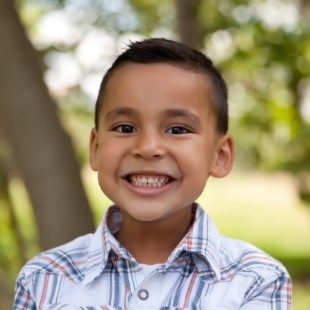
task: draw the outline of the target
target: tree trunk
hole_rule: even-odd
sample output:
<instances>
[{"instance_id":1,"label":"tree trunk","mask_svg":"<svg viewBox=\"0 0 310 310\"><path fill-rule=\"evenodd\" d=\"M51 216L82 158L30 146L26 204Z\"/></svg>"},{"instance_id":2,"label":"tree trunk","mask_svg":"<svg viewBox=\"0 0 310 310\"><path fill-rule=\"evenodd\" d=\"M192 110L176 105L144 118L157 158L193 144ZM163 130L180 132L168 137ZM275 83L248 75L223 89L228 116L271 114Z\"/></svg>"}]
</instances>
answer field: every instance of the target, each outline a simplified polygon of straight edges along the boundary
<instances>
[{"instance_id":1,"label":"tree trunk","mask_svg":"<svg viewBox=\"0 0 310 310\"><path fill-rule=\"evenodd\" d=\"M42 78L42 72L39 66L38 57L26 36L14 7L14 0L0 0L0 41L1 46L0 53L0 126L13 151L14 159L26 185L33 207L39 234L39 242L43 249L50 248L68 241L79 235L93 231L93 221L88 202L82 184L78 166L70 139L61 126L57 113L57 107L50 97Z\"/></svg>"},{"instance_id":2,"label":"tree trunk","mask_svg":"<svg viewBox=\"0 0 310 310\"><path fill-rule=\"evenodd\" d=\"M180 36L181 42L193 48L198 49L201 47L201 28L197 19L197 14L199 7L200 0L175 0L177 16L177 20L178 32Z\"/></svg>"}]
</instances>

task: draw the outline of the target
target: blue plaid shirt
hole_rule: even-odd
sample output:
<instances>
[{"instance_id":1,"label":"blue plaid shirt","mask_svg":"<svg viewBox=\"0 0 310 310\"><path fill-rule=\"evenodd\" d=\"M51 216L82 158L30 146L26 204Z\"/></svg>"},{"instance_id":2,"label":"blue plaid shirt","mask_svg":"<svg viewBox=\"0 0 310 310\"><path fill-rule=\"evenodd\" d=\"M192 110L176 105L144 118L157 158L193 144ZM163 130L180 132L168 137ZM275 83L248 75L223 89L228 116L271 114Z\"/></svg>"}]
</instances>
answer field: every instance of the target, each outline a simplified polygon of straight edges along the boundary
<instances>
[{"instance_id":1,"label":"blue plaid shirt","mask_svg":"<svg viewBox=\"0 0 310 310\"><path fill-rule=\"evenodd\" d=\"M118 242L112 235L120 227L121 217L118 206L111 206L106 212L100 225L95 233L83 236L67 244L41 254L26 264L20 273L17 280L14 306L14 310L21 309L82 309L95 310L99 309L122 310L154 309L159 310L185 309L224 310L233 309L252 310L291 310L291 280L285 268L278 262L255 247L244 242L221 236L210 218L199 205L194 208L195 221L184 238L171 254L166 263L158 266L147 276L141 266Z\"/></svg>"}]
</instances>

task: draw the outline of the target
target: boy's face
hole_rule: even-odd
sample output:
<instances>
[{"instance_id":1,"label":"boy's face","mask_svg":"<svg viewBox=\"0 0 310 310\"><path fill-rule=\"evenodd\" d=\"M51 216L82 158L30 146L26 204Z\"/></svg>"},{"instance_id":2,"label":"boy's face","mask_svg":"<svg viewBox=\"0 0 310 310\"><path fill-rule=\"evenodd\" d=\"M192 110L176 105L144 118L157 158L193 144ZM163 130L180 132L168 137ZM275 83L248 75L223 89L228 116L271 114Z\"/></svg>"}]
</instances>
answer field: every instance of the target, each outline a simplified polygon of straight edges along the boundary
<instances>
[{"instance_id":1,"label":"boy's face","mask_svg":"<svg viewBox=\"0 0 310 310\"><path fill-rule=\"evenodd\" d=\"M221 135L216 132L215 116L210 106L211 88L206 76L168 64L128 64L113 73L106 87L99 118L99 128L92 130L90 142L90 160L92 169L98 172L99 183L103 192L128 215L140 221L153 221L160 220L183 213L201 194L209 175L222 177L230 171L233 159L233 142L229 135Z\"/></svg>"}]
</instances>

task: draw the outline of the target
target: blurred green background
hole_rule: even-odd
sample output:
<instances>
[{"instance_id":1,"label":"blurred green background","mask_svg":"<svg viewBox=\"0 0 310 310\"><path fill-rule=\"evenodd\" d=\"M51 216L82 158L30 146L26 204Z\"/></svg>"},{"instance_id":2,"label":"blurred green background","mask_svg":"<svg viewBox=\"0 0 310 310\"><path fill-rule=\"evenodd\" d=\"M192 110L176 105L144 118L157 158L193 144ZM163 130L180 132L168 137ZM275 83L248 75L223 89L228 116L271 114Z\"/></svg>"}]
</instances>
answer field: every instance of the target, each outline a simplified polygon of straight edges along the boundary
<instances>
[{"instance_id":1,"label":"blurred green background","mask_svg":"<svg viewBox=\"0 0 310 310\"><path fill-rule=\"evenodd\" d=\"M199 201L214 220L223 234L251 242L282 261L292 275L294 291L294 310L310 310L310 23L310 2L306 0L174 0L55 0L3 0L0 5L0 37L3 42L0 49L0 283L0 309L11 309L15 279L22 265L40 251L68 241L74 236L93 231L109 202L100 192L95 175L88 167L88 137L93 124L93 110L100 81L106 69L129 41L151 36L162 36L178 40L203 51L211 57L226 79L229 88L230 114L230 132L234 135L237 146L236 166L230 176L222 180L211 179Z\"/></svg>"}]
</instances>

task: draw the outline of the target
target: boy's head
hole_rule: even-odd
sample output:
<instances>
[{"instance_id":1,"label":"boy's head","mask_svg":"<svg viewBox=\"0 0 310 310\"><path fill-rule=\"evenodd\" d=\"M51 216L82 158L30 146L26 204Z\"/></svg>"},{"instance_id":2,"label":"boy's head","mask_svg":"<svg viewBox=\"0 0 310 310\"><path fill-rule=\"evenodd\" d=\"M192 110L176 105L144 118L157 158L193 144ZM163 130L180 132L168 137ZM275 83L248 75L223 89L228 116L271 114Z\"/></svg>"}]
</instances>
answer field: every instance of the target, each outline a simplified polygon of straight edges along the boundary
<instances>
[{"instance_id":1,"label":"boy's head","mask_svg":"<svg viewBox=\"0 0 310 310\"><path fill-rule=\"evenodd\" d=\"M90 163L93 170L98 171L99 184L102 190L129 218L140 221L165 222L169 218L174 224L177 219L183 224L191 218L190 206L201 194L209 177L223 177L228 174L232 166L234 154L232 137L227 134L227 113L226 86L220 75L213 67L211 61L202 54L175 42L163 39L150 39L142 42L133 43L129 49L119 56L103 79L96 107L96 127L92 130L90 140Z\"/></svg>"},{"instance_id":2,"label":"boy's head","mask_svg":"<svg viewBox=\"0 0 310 310\"><path fill-rule=\"evenodd\" d=\"M100 88L96 104L95 115L95 125L98 130L99 124L99 116L102 104L106 86L112 74L120 68L127 64L133 63L138 64L158 64L163 63L175 65L185 69L191 71L205 75L210 82L212 88L211 97L207 99L211 104L211 108L215 114L216 122L216 129L218 133L225 134L228 129L228 115L227 88L224 80L209 58L200 52L175 41L162 38L151 38L143 41L131 43L129 46L114 62L103 78Z\"/></svg>"}]
</instances>

